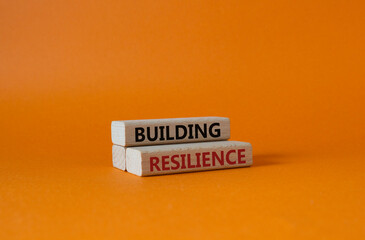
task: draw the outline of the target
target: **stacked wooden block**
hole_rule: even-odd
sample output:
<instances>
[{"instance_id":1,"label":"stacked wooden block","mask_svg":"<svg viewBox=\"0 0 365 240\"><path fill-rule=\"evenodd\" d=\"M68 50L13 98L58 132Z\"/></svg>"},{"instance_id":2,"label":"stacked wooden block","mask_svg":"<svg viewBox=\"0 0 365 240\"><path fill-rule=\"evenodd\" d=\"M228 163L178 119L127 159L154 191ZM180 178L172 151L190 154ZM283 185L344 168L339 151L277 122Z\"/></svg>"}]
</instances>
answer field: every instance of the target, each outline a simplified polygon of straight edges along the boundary
<instances>
[{"instance_id":1,"label":"stacked wooden block","mask_svg":"<svg viewBox=\"0 0 365 240\"><path fill-rule=\"evenodd\" d=\"M252 147L250 143L235 141L227 141L230 137L230 119L221 117L199 117L195 118L185 118L142 120L112 121L113 162L113 166L139 176L147 176L209 170L229 168L246 167L252 165Z\"/></svg>"}]
</instances>

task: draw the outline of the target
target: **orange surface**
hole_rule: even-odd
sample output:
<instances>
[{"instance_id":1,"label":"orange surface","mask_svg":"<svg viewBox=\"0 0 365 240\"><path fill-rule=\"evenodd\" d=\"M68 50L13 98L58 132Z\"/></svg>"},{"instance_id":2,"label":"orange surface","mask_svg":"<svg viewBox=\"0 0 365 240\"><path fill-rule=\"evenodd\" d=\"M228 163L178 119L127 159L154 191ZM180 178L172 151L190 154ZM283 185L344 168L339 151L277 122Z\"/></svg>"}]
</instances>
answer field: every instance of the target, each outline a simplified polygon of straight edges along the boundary
<instances>
[{"instance_id":1,"label":"orange surface","mask_svg":"<svg viewBox=\"0 0 365 240\"><path fill-rule=\"evenodd\" d=\"M120 239L132 237L186 239L223 239L227 238L280 239L365 239L365 116L364 112L365 96L365 9L363 1L44 1L0 0L0 7L0 146L1 154L0 177L0 239ZM110 126L111 120L201 116L230 116L232 127L232 139L251 142L254 150L254 165L250 168L141 178L112 168Z\"/></svg>"}]
</instances>

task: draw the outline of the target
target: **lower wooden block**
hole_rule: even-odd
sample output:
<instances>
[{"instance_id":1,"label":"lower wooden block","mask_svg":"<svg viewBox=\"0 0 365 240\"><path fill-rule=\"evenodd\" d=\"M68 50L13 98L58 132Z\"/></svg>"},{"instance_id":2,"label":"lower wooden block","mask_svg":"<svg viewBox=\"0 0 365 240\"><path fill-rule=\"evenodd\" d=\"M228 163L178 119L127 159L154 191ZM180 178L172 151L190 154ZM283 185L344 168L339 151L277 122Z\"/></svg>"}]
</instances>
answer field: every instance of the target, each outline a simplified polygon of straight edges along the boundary
<instances>
[{"instance_id":1,"label":"lower wooden block","mask_svg":"<svg viewBox=\"0 0 365 240\"><path fill-rule=\"evenodd\" d=\"M113 166L121 170L126 170L126 148L118 145L113 145L112 150Z\"/></svg>"},{"instance_id":2,"label":"lower wooden block","mask_svg":"<svg viewBox=\"0 0 365 240\"><path fill-rule=\"evenodd\" d=\"M215 142L208 142L181 144L164 145L156 146L132 147L126 149L126 167L127 171L139 176L147 176L199 171L229 168L246 167L252 165L252 147L250 143L234 141L219 141Z\"/></svg>"}]
</instances>

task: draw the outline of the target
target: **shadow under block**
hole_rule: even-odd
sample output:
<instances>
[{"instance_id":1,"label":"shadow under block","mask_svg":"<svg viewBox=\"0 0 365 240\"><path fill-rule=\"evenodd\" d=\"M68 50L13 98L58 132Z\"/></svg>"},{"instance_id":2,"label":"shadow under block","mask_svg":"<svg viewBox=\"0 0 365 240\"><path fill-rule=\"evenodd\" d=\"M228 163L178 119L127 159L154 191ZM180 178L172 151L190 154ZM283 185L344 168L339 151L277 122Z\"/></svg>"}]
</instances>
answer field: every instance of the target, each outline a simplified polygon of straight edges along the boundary
<instances>
[{"instance_id":1,"label":"shadow under block","mask_svg":"<svg viewBox=\"0 0 365 240\"><path fill-rule=\"evenodd\" d=\"M147 176L199 171L229 168L246 167L252 165L252 147L250 143L235 141L217 141L213 142L208 142L166 145L154 146L132 147L126 149L126 167L127 171L139 176Z\"/></svg>"},{"instance_id":2,"label":"shadow under block","mask_svg":"<svg viewBox=\"0 0 365 240\"><path fill-rule=\"evenodd\" d=\"M115 145L113 145L112 150L113 166L121 170L126 170L126 148L121 146Z\"/></svg>"},{"instance_id":3,"label":"shadow under block","mask_svg":"<svg viewBox=\"0 0 365 240\"><path fill-rule=\"evenodd\" d=\"M180 118L162 119L140 120L113 121L111 126L112 134L112 143L123 146L142 146L164 144L211 141L228 140L230 137L230 122L229 118L219 117L196 117L192 118Z\"/></svg>"}]
</instances>

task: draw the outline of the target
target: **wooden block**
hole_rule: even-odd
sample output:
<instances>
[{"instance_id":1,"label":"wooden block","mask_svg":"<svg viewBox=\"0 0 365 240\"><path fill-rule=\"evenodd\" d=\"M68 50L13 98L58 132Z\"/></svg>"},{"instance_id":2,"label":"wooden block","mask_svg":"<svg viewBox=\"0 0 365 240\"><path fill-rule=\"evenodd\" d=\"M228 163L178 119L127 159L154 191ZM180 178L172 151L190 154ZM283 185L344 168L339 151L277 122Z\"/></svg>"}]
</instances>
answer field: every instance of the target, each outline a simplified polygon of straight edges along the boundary
<instances>
[{"instance_id":1,"label":"wooden block","mask_svg":"<svg viewBox=\"0 0 365 240\"><path fill-rule=\"evenodd\" d=\"M121 170L126 170L126 148L118 145L113 145L112 150L113 166Z\"/></svg>"},{"instance_id":2,"label":"wooden block","mask_svg":"<svg viewBox=\"0 0 365 240\"><path fill-rule=\"evenodd\" d=\"M179 118L163 119L141 120L113 121L112 124L112 142L115 144L125 146L141 146L163 144L210 141L227 140L230 136L230 122L229 118L217 117L197 117L195 118Z\"/></svg>"},{"instance_id":3,"label":"wooden block","mask_svg":"<svg viewBox=\"0 0 365 240\"><path fill-rule=\"evenodd\" d=\"M250 143L234 141L217 141L213 142L208 142L181 144L164 145L156 146L131 147L126 149L126 165L127 171L136 175L141 176L159 175L168 174L219 169L230 168L244 167L252 165L252 147Z\"/></svg>"}]
</instances>

